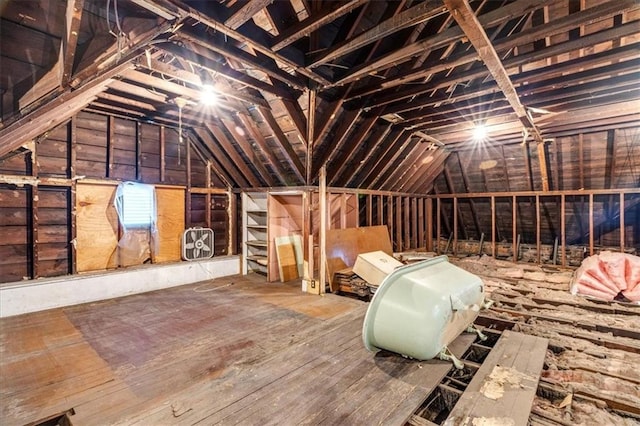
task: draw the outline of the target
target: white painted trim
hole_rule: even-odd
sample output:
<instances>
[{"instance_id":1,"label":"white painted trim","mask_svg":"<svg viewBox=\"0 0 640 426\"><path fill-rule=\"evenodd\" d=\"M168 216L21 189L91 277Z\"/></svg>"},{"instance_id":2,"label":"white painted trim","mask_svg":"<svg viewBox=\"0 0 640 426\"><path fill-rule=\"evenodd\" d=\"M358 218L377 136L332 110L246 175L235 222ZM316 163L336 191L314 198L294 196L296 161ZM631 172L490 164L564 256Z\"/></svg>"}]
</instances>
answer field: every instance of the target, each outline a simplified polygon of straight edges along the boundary
<instances>
[{"instance_id":1,"label":"white painted trim","mask_svg":"<svg viewBox=\"0 0 640 426\"><path fill-rule=\"evenodd\" d=\"M96 273L49 278L1 284L0 289L0 317L7 317L32 312L136 294L208 280L240 273L240 256L227 256L191 262L181 262L163 265L144 265L139 267Z\"/></svg>"}]
</instances>

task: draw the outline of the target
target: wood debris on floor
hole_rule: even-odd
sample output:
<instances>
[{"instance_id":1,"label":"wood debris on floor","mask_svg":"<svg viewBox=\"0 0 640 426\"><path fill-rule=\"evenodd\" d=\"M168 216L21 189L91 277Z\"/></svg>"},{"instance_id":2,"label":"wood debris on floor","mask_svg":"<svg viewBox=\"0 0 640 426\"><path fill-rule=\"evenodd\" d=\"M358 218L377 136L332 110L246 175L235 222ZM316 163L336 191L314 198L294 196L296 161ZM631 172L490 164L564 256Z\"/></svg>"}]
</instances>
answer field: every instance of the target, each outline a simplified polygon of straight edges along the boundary
<instances>
[{"instance_id":1,"label":"wood debris on floor","mask_svg":"<svg viewBox=\"0 0 640 426\"><path fill-rule=\"evenodd\" d=\"M513 263L485 257L470 257L450 260L463 268L482 277L489 297L496 302L490 310L482 312L476 323L483 326L503 330L513 330L530 335L549 338L549 346L529 422L535 425L561 425L588 424L635 425L640 422L640 313L640 306L622 302L604 302L569 293L569 284L573 275L573 270L555 267Z\"/></svg>"}]
</instances>

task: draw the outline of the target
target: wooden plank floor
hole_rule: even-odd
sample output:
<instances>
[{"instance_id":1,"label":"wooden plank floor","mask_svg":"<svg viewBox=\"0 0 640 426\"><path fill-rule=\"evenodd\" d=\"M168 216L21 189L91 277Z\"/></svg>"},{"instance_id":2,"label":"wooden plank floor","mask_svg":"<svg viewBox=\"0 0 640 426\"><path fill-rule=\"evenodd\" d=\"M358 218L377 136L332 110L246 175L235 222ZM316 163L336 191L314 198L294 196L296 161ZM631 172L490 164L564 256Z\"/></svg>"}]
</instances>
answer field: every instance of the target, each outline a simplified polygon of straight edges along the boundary
<instances>
[{"instance_id":1,"label":"wooden plank floor","mask_svg":"<svg viewBox=\"0 0 640 426\"><path fill-rule=\"evenodd\" d=\"M8 318L0 320L0 423L4 425L23 425L72 409L76 412L71 418L73 424L309 424L401 424L409 417L439 380L433 378L449 367L442 361L416 362L398 356L372 355L365 350L361 341L361 325L367 305L357 300L331 295L321 297L302 294L298 283L265 283L262 277L249 274L112 300ZM455 344L455 352L462 353L473 341L474 335L463 335Z\"/></svg>"},{"instance_id":2,"label":"wooden plank floor","mask_svg":"<svg viewBox=\"0 0 640 426\"><path fill-rule=\"evenodd\" d=\"M446 422L451 425L484 424L496 424L518 426L526 426L529 421L529 415L536 392L547 349L548 339L505 330L496 344L474 376L469 385L452 410Z\"/></svg>"}]
</instances>

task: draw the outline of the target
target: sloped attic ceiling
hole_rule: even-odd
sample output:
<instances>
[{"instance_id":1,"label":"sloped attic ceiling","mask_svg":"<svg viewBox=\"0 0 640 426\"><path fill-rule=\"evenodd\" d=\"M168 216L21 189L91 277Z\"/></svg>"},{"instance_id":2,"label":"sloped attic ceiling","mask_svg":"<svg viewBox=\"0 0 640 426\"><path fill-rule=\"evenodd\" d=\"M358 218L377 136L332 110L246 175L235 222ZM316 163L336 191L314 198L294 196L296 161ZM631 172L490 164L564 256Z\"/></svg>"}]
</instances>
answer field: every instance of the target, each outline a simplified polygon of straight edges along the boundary
<instances>
[{"instance_id":1,"label":"sloped attic ceiling","mask_svg":"<svg viewBox=\"0 0 640 426\"><path fill-rule=\"evenodd\" d=\"M245 175L245 182L231 182L235 187L315 184L320 167L326 165L329 185L418 193L429 192L448 161L468 158L474 126L482 122L488 129L490 149L505 152L529 165L530 188L555 189L544 153L545 140L590 132L637 127L640 120L638 59L640 6L636 0L482 0L386 1L232 0L10 0L2 3L0 31L0 89L2 93L0 159L82 109L175 126L181 118L223 167L233 169L228 175ZM214 107L201 103L202 86L211 86L218 97ZM605 161L600 168L613 166ZM601 155L606 156L606 141Z\"/></svg>"}]
</instances>

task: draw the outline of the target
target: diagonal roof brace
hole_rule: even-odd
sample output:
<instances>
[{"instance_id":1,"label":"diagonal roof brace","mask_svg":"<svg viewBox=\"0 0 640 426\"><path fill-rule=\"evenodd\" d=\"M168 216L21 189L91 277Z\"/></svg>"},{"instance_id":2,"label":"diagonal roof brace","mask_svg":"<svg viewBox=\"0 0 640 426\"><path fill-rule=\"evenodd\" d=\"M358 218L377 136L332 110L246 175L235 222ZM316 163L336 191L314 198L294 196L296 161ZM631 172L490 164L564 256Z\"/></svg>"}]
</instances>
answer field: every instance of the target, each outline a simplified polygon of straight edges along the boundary
<instances>
[{"instance_id":1,"label":"diagonal roof brace","mask_svg":"<svg viewBox=\"0 0 640 426\"><path fill-rule=\"evenodd\" d=\"M526 108L520 101L516 90L511 81L509 76L492 44L470 6L467 0L443 0L451 14L463 31L478 53L480 58L488 69L509 103L517 115L520 121L529 134L539 143L543 143L543 138L539 130L533 121Z\"/></svg>"},{"instance_id":2,"label":"diagonal roof brace","mask_svg":"<svg viewBox=\"0 0 640 426\"><path fill-rule=\"evenodd\" d=\"M467 0L442 0L477 52L480 59L482 60L518 117L524 128L525 135L530 134L538 145L538 152L540 164L541 178L543 191L549 191L548 163L544 145L544 140L540 131L535 124L526 107L521 103L515 88L495 49Z\"/></svg>"}]
</instances>

